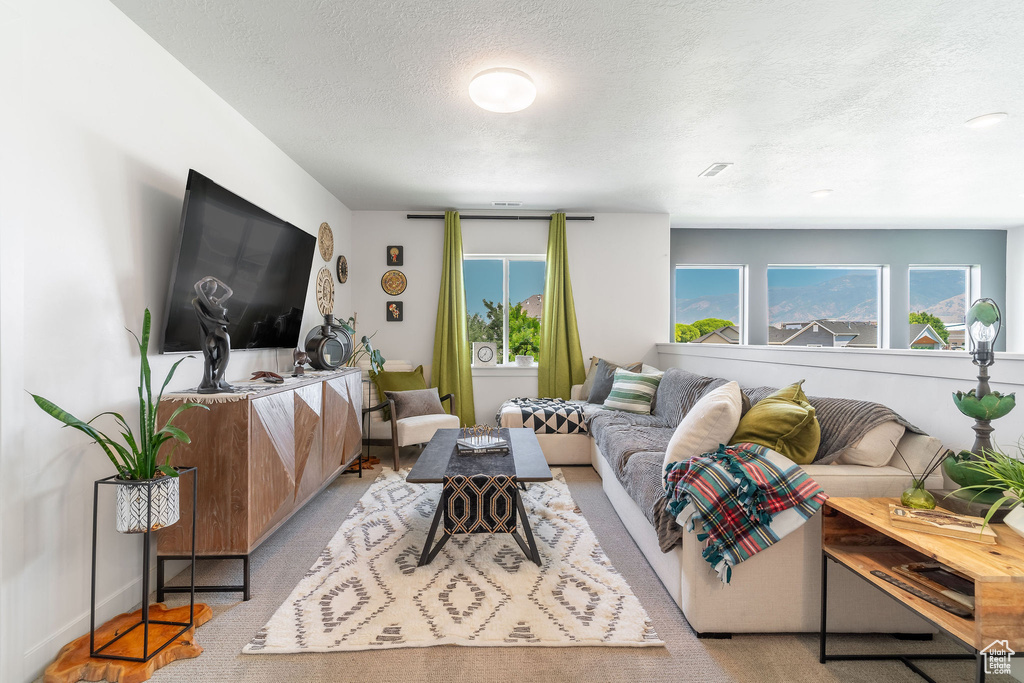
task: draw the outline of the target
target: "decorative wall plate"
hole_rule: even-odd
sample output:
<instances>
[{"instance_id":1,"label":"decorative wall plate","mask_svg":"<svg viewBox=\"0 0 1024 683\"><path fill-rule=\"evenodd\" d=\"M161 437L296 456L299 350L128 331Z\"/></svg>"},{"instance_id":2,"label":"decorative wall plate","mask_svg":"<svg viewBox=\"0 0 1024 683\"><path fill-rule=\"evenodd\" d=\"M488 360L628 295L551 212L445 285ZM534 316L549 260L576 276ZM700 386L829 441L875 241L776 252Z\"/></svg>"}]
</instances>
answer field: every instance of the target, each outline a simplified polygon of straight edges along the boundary
<instances>
[{"instance_id":1,"label":"decorative wall plate","mask_svg":"<svg viewBox=\"0 0 1024 683\"><path fill-rule=\"evenodd\" d=\"M388 271L382 276L381 283L382 288L388 295L395 296L402 294L405 290L407 286L407 278L401 271L393 269Z\"/></svg>"},{"instance_id":2,"label":"decorative wall plate","mask_svg":"<svg viewBox=\"0 0 1024 683\"><path fill-rule=\"evenodd\" d=\"M328 223L323 221L320 226L318 235L319 249L320 254L324 261L329 261L333 255L334 249L334 244L333 233Z\"/></svg>"},{"instance_id":3,"label":"decorative wall plate","mask_svg":"<svg viewBox=\"0 0 1024 683\"><path fill-rule=\"evenodd\" d=\"M336 272L339 283L346 283L348 278L349 272L347 259L344 255L340 255L337 257Z\"/></svg>"},{"instance_id":4,"label":"decorative wall plate","mask_svg":"<svg viewBox=\"0 0 1024 683\"><path fill-rule=\"evenodd\" d=\"M318 309L321 315L325 315L333 314L334 300L334 288L332 275L327 268L321 268L317 274L316 297Z\"/></svg>"}]
</instances>

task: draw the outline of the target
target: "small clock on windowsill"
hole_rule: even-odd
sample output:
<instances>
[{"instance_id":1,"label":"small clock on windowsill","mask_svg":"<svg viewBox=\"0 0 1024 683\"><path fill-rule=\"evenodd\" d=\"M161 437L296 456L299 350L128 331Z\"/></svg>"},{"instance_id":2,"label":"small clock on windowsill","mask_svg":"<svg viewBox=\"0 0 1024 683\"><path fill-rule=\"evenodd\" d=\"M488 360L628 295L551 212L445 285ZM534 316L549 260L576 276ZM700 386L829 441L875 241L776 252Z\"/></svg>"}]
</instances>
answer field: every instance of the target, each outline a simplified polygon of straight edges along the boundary
<instances>
[{"instance_id":1,"label":"small clock on windowsill","mask_svg":"<svg viewBox=\"0 0 1024 683\"><path fill-rule=\"evenodd\" d=\"M497 348L495 342L474 342L472 346L473 359L472 364L473 367L495 367L498 361L497 354Z\"/></svg>"}]
</instances>

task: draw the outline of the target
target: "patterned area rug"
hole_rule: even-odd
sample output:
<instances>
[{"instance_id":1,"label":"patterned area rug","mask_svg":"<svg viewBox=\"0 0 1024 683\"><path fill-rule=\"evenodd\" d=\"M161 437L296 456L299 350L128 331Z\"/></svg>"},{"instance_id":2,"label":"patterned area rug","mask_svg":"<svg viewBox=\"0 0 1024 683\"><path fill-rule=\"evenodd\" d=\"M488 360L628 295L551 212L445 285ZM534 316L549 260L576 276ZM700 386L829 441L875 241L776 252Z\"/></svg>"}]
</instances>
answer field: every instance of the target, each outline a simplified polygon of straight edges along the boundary
<instances>
[{"instance_id":1,"label":"patterned area rug","mask_svg":"<svg viewBox=\"0 0 1024 683\"><path fill-rule=\"evenodd\" d=\"M405 482L406 471L385 469L356 505L315 564L267 624L242 651L249 654L341 651L446 645L487 646L663 646L630 586L611 564L573 500L560 470L553 470L554 482L529 484L523 497L543 561L542 568L531 563L508 534L477 534L453 536L430 565L416 566L440 492L440 485L416 485Z\"/></svg>"}]
</instances>

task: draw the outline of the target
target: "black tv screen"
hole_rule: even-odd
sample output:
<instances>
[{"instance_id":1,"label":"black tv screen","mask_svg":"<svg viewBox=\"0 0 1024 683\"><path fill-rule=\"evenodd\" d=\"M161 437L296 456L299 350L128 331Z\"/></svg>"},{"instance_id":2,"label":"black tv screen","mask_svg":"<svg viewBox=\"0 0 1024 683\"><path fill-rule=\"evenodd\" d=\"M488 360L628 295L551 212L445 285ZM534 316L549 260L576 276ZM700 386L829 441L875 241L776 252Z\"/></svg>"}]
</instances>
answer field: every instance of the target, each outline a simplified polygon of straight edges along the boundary
<instances>
[{"instance_id":1,"label":"black tv screen","mask_svg":"<svg viewBox=\"0 0 1024 683\"><path fill-rule=\"evenodd\" d=\"M225 303L229 322L228 330L232 349L295 347L298 341L316 241L315 237L265 211L227 190L196 171L189 170L181 222L180 243L173 269L161 349L163 353L199 351L203 337L192 302L196 295L194 284L206 276L215 276L234 291Z\"/></svg>"}]
</instances>

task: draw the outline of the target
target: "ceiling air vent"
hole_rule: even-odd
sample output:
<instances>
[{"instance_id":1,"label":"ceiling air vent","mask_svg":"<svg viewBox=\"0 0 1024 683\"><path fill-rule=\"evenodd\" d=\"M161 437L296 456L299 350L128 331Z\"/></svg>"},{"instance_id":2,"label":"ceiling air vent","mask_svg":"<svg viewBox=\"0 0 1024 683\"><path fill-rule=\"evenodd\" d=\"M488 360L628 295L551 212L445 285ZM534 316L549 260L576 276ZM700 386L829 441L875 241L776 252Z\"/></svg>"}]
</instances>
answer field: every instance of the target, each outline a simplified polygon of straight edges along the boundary
<instances>
[{"instance_id":1,"label":"ceiling air vent","mask_svg":"<svg viewBox=\"0 0 1024 683\"><path fill-rule=\"evenodd\" d=\"M717 163L712 165L701 173L700 172L699 177L714 177L720 174L734 164L731 163Z\"/></svg>"},{"instance_id":2,"label":"ceiling air vent","mask_svg":"<svg viewBox=\"0 0 1024 683\"><path fill-rule=\"evenodd\" d=\"M498 208L514 208L521 207L523 203L522 201L493 201L491 203L493 207Z\"/></svg>"}]
</instances>

